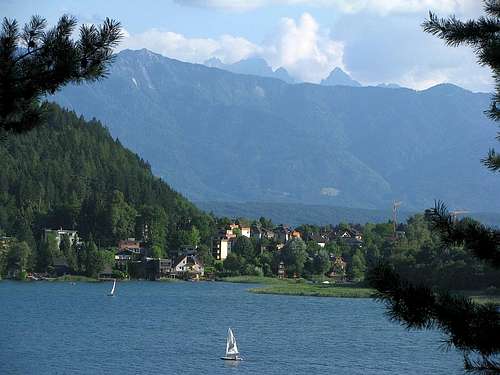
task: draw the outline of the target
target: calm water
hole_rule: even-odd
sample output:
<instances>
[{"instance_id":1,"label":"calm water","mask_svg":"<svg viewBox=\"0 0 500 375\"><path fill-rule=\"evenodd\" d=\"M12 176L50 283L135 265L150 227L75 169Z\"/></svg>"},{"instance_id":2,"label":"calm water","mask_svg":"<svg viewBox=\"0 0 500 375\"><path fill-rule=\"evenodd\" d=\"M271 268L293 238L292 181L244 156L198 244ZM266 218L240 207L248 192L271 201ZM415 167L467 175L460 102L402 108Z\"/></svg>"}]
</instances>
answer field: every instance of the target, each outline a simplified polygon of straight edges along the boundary
<instances>
[{"instance_id":1,"label":"calm water","mask_svg":"<svg viewBox=\"0 0 500 375\"><path fill-rule=\"evenodd\" d=\"M111 283L28 283L0 282L0 374L291 374L461 374L461 357L454 351L440 352L440 336L433 332L409 332L386 320L381 305L367 299L345 299L257 295L246 292L248 285L219 283L166 283L136 282L118 283L116 297L107 297ZM224 354L227 329L230 325L234 330L244 361L234 364L218 359Z\"/></svg>"}]
</instances>

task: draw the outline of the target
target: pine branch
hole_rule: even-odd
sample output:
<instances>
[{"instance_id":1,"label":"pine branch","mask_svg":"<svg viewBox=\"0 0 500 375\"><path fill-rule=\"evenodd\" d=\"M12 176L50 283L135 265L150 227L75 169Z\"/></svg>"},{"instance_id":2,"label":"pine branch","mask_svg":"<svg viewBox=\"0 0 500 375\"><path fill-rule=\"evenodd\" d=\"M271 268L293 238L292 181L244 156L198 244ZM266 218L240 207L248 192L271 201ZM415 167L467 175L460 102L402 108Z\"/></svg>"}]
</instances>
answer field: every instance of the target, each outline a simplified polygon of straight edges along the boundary
<instances>
[{"instance_id":1,"label":"pine branch","mask_svg":"<svg viewBox=\"0 0 500 375\"><path fill-rule=\"evenodd\" d=\"M500 232L487 227L474 220L469 219L465 219L455 222L447 210L446 205L442 202L438 201L433 209L427 210L426 215L431 222L434 230L439 232L442 240L445 245L464 245L465 249L471 252L478 258L488 262L495 268L500 268Z\"/></svg>"},{"instance_id":2,"label":"pine branch","mask_svg":"<svg viewBox=\"0 0 500 375\"><path fill-rule=\"evenodd\" d=\"M494 149L490 149L488 153L487 157L483 158L481 161L486 167L492 171L496 171L495 172L500 170L500 154L497 154Z\"/></svg>"},{"instance_id":3,"label":"pine branch","mask_svg":"<svg viewBox=\"0 0 500 375\"><path fill-rule=\"evenodd\" d=\"M54 27L45 32L46 20L38 16L33 16L29 23L25 25L21 34L16 21L4 19L0 33L0 130L20 132L28 131L41 122L42 115L39 103L42 96L46 94L52 94L62 87L70 83L79 83L85 81L93 81L106 77L109 65L114 58L113 51L121 39L121 27L119 22L107 18L101 26L81 26L80 31L80 39L74 41L70 38L77 24L76 18L65 14ZM18 53L22 47L24 53Z\"/></svg>"},{"instance_id":4,"label":"pine branch","mask_svg":"<svg viewBox=\"0 0 500 375\"><path fill-rule=\"evenodd\" d=\"M484 8L486 13L493 17L495 17L500 18L500 1L496 0L485 0L485 6Z\"/></svg>"},{"instance_id":5,"label":"pine branch","mask_svg":"<svg viewBox=\"0 0 500 375\"><path fill-rule=\"evenodd\" d=\"M489 39L496 38L496 33L500 32L500 23L497 18L489 17L481 17L476 20L469 20L464 22L459 20L454 16L449 17L448 19L440 18L435 13L429 12L429 19L422 24L423 30L444 40L446 44L455 47L462 44L478 45Z\"/></svg>"},{"instance_id":6,"label":"pine branch","mask_svg":"<svg viewBox=\"0 0 500 375\"><path fill-rule=\"evenodd\" d=\"M500 373L500 362L487 356L475 360L470 358L470 355L464 353L464 368L467 372L477 374L483 374L487 375L496 374Z\"/></svg>"},{"instance_id":7,"label":"pine branch","mask_svg":"<svg viewBox=\"0 0 500 375\"><path fill-rule=\"evenodd\" d=\"M480 305L465 297L452 295L443 291L436 291L423 285L416 286L403 279L387 264L380 264L368 271L368 282L376 291L375 298L385 304L387 308L387 313L392 320L401 323L408 329L423 329L438 328L446 334L448 344L454 346L466 355L473 353L479 353L483 358L488 359L500 353L500 341L496 339L500 336L500 315L497 311L495 305L490 304Z\"/></svg>"}]
</instances>

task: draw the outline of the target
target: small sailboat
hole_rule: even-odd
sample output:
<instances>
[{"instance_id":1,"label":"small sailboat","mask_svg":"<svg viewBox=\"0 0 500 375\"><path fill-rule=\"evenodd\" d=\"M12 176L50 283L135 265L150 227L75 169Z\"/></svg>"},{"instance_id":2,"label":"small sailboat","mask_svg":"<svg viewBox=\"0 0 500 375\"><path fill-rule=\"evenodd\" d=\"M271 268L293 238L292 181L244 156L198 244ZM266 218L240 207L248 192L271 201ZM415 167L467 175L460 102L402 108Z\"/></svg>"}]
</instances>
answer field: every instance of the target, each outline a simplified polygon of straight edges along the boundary
<instances>
[{"instance_id":1,"label":"small sailboat","mask_svg":"<svg viewBox=\"0 0 500 375\"><path fill-rule=\"evenodd\" d=\"M114 279L112 288L109 294L107 295L110 296L114 296L116 284L116 279Z\"/></svg>"},{"instance_id":2,"label":"small sailboat","mask_svg":"<svg viewBox=\"0 0 500 375\"><path fill-rule=\"evenodd\" d=\"M230 327L228 330L227 342L226 347L226 353L225 357L221 357L221 359L225 360L240 361L243 359L239 356L239 352L237 346L236 340L232 331Z\"/></svg>"}]
</instances>

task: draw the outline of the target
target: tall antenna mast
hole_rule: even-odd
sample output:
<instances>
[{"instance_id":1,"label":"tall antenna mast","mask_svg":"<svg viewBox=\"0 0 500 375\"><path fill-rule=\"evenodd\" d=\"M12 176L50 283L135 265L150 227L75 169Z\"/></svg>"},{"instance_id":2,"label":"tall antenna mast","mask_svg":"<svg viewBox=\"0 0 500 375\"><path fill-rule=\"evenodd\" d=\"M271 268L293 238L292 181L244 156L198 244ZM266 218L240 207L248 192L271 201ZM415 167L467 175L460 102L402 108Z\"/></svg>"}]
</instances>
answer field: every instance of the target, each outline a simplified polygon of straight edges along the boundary
<instances>
[{"instance_id":1,"label":"tall antenna mast","mask_svg":"<svg viewBox=\"0 0 500 375\"><path fill-rule=\"evenodd\" d=\"M397 223L397 215L398 209L402 203L403 202L399 201L394 200L393 203L393 236L394 240L396 239Z\"/></svg>"}]
</instances>

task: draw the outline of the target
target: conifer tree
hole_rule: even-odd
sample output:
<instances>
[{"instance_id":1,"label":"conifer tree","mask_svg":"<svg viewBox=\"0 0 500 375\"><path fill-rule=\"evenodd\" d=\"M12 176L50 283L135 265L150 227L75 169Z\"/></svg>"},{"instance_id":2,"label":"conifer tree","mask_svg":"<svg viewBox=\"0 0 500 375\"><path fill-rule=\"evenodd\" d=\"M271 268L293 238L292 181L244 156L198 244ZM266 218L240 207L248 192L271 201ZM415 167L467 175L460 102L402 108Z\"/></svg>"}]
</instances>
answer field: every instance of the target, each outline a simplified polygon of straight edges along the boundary
<instances>
[{"instance_id":1,"label":"conifer tree","mask_svg":"<svg viewBox=\"0 0 500 375\"><path fill-rule=\"evenodd\" d=\"M107 18L102 25L81 25L79 32L79 37L76 41L71 38L77 24L76 18L66 15L61 17L56 26L47 30L47 21L43 18L36 15L21 29L16 20L4 18L0 28L0 132L25 132L42 123L42 111L40 100L45 94L52 94L68 83L80 83L86 81L94 81L106 76L108 67L113 58L113 49L121 39L121 23Z\"/></svg>"},{"instance_id":2,"label":"conifer tree","mask_svg":"<svg viewBox=\"0 0 500 375\"><path fill-rule=\"evenodd\" d=\"M462 351L464 358L464 367L468 370L489 373L500 373L500 363L498 359L500 352L500 314L497 306L493 304L478 304L465 297L424 285L414 285L403 278L389 264L380 264L369 271L369 281L377 291L376 297L387 305L390 318L403 324L408 328L422 329L437 328L446 334L448 344ZM480 64L491 67L496 85L490 108L487 112L490 118L496 121L500 121L500 110L498 106L500 99L500 0L484 0L486 15L475 20L461 21L454 16L442 20L431 12L428 20L423 23L424 31L437 36L451 46L468 45L473 48ZM426 211L426 218L430 221L433 228L440 236L444 247L461 246L477 258L489 264L495 268L500 270L500 231L487 227L467 218L456 222L450 214L443 202L437 202L434 208ZM482 161L493 172L500 172L500 155L492 149Z\"/></svg>"}]
</instances>

